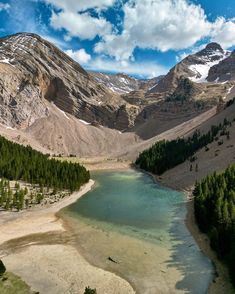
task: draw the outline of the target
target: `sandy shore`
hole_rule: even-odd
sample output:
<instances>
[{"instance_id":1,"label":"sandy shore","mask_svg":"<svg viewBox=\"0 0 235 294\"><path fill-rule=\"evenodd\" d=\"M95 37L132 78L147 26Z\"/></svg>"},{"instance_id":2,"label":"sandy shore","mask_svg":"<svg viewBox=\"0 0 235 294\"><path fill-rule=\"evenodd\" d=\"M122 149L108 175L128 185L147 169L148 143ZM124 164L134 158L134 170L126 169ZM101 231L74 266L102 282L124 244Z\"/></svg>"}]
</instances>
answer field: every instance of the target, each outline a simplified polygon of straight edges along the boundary
<instances>
[{"instance_id":1,"label":"sandy shore","mask_svg":"<svg viewBox=\"0 0 235 294\"><path fill-rule=\"evenodd\" d=\"M133 289L128 282L114 274L95 267L89 264L74 247L68 244L38 245L32 243L10 254L3 250L0 251L0 256L8 270L21 277L34 291L38 291L43 294L52 293L54 294L59 293L83 293L86 286L97 289L98 293L117 294L125 294L134 293ZM33 234L44 233L61 232L65 231L62 220L55 216L58 211L74 202L85 194L92 188L95 181L91 180L77 192L57 203L47 208L24 211L19 213L5 212L0 212L0 247L5 242Z\"/></svg>"},{"instance_id":2,"label":"sandy shore","mask_svg":"<svg viewBox=\"0 0 235 294\"><path fill-rule=\"evenodd\" d=\"M9 212L11 211L3 212L5 211L0 212L0 244L9 240L22 237L31 234L40 233L44 233L50 231L64 231L63 225L61 220L57 218L55 214L60 210L65 207L71 204L81 197L91 189L95 181L91 180L88 183L81 187L80 191L76 192L60 201L46 208L35 207L35 209L21 211L19 212Z\"/></svg>"},{"instance_id":3,"label":"sandy shore","mask_svg":"<svg viewBox=\"0 0 235 294\"><path fill-rule=\"evenodd\" d=\"M83 165L84 167L90 171L101 170L115 170L126 169L130 168L131 164L132 164L131 161L122 159L111 158L105 157L82 158L78 157L56 157L57 160L73 162L74 163L79 163Z\"/></svg>"}]
</instances>

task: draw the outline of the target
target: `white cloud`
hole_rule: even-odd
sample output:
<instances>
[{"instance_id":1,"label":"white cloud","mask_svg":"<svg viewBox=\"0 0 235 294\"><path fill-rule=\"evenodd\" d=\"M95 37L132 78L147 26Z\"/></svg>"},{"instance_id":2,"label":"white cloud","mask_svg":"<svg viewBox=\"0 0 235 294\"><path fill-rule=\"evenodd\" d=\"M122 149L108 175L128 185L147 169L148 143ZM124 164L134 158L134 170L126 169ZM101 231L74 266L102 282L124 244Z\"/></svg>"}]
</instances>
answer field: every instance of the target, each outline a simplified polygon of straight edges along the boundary
<instances>
[{"instance_id":1,"label":"white cloud","mask_svg":"<svg viewBox=\"0 0 235 294\"><path fill-rule=\"evenodd\" d=\"M112 27L110 23L101 17L98 18L90 16L89 12L80 14L75 12L67 11L62 11L58 13L53 12L51 19L51 24L54 29L65 29L68 33L66 37L67 39L70 37L78 37L81 39L90 39L90 40L94 39L97 35L102 36L111 33Z\"/></svg>"},{"instance_id":2,"label":"white cloud","mask_svg":"<svg viewBox=\"0 0 235 294\"><path fill-rule=\"evenodd\" d=\"M212 25L212 33L211 31L212 40L219 43L225 48L229 48L235 45L235 19L228 20L226 21L223 17L219 17Z\"/></svg>"},{"instance_id":3,"label":"white cloud","mask_svg":"<svg viewBox=\"0 0 235 294\"><path fill-rule=\"evenodd\" d=\"M140 63L128 61L122 61L120 62L118 61L105 58L98 57L92 60L84 67L88 70L101 71L105 72L118 73L125 73L131 75L136 75L143 78L149 78L158 76L164 74L166 74L169 69L157 64L153 62L142 62Z\"/></svg>"},{"instance_id":4,"label":"white cloud","mask_svg":"<svg viewBox=\"0 0 235 294\"><path fill-rule=\"evenodd\" d=\"M94 48L95 53L103 53L114 57L118 61L123 60L127 60L132 57L132 55L133 51L137 44L135 44L134 40L132 40L128 33L124 31L122 35L112 35L112 34L104 36L102 41L97 43Z\"/></svg>"},{"instance_id":5,"label":"white cloud","mask_svg":"<svg viewBox=\"0 0 235 294\"><path fill-rule=\"evenodd\" d=\"M235 45L235 19L226 20L225 18L219 17L213 22L209 21L205 12L202 7L190 0L127 0L129 1L118 0L40 0L52 5L52 15L50 21L51 26L55 29L60 30L65 30L64 40L69 41L74 37L78 37L82 40L94 40L95 36L100 36L100 41L94 45L94 50L100 56L91 60L91 56L84 51L82 56L78 58L78 51L70 51L73 58L86 65L89 69L98 70L119 72L121 71L126 73L153 76L164 73L166 69L156 64L148 63L137 64L134 60L133 52L136 48L157 50L164 52L171 50L175 50L180 52L177 57L177 61L181 60L189 54L191 54L201 49L196 44L208 41L214 41L220 43L225 49ZM110 7L117 8L123 11L124 18L112 23L106 19L102 11ZM93 9L97 12L94 14L88 9ZM104 55L108 56L113 58L104 58ZM113 6L117 4L121 4L118 6Z\"/></svg>"},{"instance_id":6,"label":"white cloud","mask_svg":"<svg viewBox=\"0 0 235 294\"><path fill-rule=\"evenodd\" d=\"M65 36L65 40L69 40L73 37L78 37L83 40L83 39L87 39L91 40L97 36L103 36L111 33L112 29L112 25L105 18L101 17L99 12L97 16L92 15L87 9L94 9L98 12L106 9L111 6L113 6L116 0L77 0L43 0L47 3L50 4L62 11L57 12L53 11L51 16L50 23L53 28L59 30L64 29L68 32Z\"/></svg>"},{"instance_id":7,"label":"white cloud","mask_svg":"<svg viewBox=\"0 0 235 294\"><path fill-rule=\"evenodd\" d=\"M122 33L118 35L111 35L105 36L104 40L97 44L94 50L99 53L104 53L114 57L118 60L130 58L135 48L138 47L143 49L148 48L159 50L164 52L170 49L174 49L176 50L186 48L193 45L196 42L209 34L211 27L202 8L185 0L151 0L131 0L124 5L124 20Z\"/></svg>"},{"instance_id":8,"label":"white cloud","mask_svg":"<svg viewBox=\"0 0 235 294\"><path fill-rule=\"evenodd\" d=\"M62 9L66 11L79 12L84 11L91 8L100 9L105 9L108 7L113 6L116 0L44 0L48 3L53 5L58 8Z\"/></svg>"},{"instance_id":9,"label":"white cloud","mask_svg":"<svg viewBox=\"0 0 235 294\"><path fill-rule=\"evenodd\" d=\"M84 49L79 49L81 50L74 51L70 49L68 50L66 50L65 53L70 56L70 57L76 61L81 64L87 64L91 59L91 55L87 53Z\"/></svg>"},{"instance_id":10,"label":"white cloud","mask_svg":"<svg viewBox=\"0 0 235 294\"><path fill-rule=\"evenodd\" d=\"M10 5L7 3L0 3L0 11L7 10L11 9L10 8Z\"/></svg>"},{"instance_id":11,"label":"white cloud","mask_svg":"<svg viewBox=\"0 0 235 294\"><path fill-rule=\"evenodd\" d=\"M207 38L212 41L220 42L225 49L235 45L235 19L227 20L221 17L217 18L215 22L210 22L201 6L186 0L129 0L123 7L124 14L123 31L119 34L112 34L104 36L103 40L96 44L94 50L98 53L103 53L116 58L116 60L128 60L132 55L135 48L149 49L159 50L163 52L170 50L180 50L191 47L197 42ZM182 57L186 56L185 53Z\"/></svg>"}]
</instances>

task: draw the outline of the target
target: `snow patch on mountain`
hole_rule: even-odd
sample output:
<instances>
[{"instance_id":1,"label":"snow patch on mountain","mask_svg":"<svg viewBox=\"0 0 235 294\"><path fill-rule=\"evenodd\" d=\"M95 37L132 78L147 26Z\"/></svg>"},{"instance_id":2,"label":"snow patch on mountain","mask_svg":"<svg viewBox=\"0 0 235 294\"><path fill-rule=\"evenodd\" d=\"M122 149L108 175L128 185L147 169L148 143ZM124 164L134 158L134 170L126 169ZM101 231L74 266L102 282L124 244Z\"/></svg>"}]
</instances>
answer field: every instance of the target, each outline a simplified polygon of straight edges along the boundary
<instances>
[{"instance_id":1,"label":"snow patch on mountain","mask_svg":"<svg viewBox=\"0 0 235 294\"><path fill-rule=\"evenodd\" d=\"M223 60L229 56L230 52L228 51L224 51L222 52L218 50L215 51L210 53L210 54L203 56L202 55L199 59L199 63L191 65L188 68L195 74L193 77L189 77L190 80L197 83L204 83L208 82L207 79L209 72L210 68L213 66L218 64Z\"/></svg>"},{"instance_id":2,"label":"snow patch on mountain","mask_svg":"<svg viewBox=\"0 0 235 294\"><path fill-rule=\"evenodd\" d=\"M0 59L0 63L5 63L10 64L10 59L9 58L5 58L1 60Z\"/></svg>"},{"instance_id":3,"label":"snow patch on mountain","mask_svg":"<svg viewBox=\"0 0 235 294\"><path fill-rule=\"evenodd\" d=\"M51 102L51 103L58 111L59 109L59 113L60 112L69 120L70 119L65 112L58 107L56 106L54 102Z\"/></svg>"},{"instance_id":4,"label":"snow patch on mountain","mask_svg":"<svg viewBox=\"0 0 235 294\"><path fill-rule=\"evenodd\" d=\"M85 125L90 125L92 124L85 121L86 120L79 119L79 121Z\"/></svg>"},{"instance_id":5,"label":"snow patch on mountain","mask_svg":"<svg viewBox=\"0 0 235 294\"><path fill-rule=\"evenodd\" d=\"M158 83L154 84L153 86L149 87L148 91L152 90L152 89L158 85Z\"/></svg>"},{"instance_id":6,"label":"snow patch on mountain","mask_svg":"<svg viewBox=\"0 0 235 294\"><path fill-rule=\"evenodd\" d=\"M231 86L228 90L227 94L228 96L231 92L234 86L235 85Z\"/></svg>"}]
</instances>

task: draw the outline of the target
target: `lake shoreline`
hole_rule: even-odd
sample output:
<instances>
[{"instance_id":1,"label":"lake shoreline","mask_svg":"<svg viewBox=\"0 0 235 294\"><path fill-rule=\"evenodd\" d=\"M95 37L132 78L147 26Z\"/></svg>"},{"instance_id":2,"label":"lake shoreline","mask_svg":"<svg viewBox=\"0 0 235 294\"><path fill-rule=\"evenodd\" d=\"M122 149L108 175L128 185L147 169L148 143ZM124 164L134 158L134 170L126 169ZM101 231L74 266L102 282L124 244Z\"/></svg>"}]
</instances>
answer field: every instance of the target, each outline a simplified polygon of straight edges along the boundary
<instances>
[{"instance_id":1,"label":"lake shoreline","mask_svg":"<svg viewBox=\"0 0 235 294\"><path fill-rule=\"evenodd\" d=\"M230 284L228 281L228 274L224 266L217 258L215 254L211 249L209 245L208 238L203 234L199 230L195 221L193 207L192 188L187 190L174 187L172 185L168 185L160 178L153 174L143 171L132 165L125 166L117 164L114 164L106 170L116 170L135 169L145 173L152 177L154 181L157 184L168 187L175 190L179 190L185 194L187 200L186 204L187 212L185 223L189 231L197 243L201 250L206 256L210 258L213 263L215 267L215 277L212 282L209 286L209 293L221 293L221 289L227 293L233 293L229 290L231 290ZM41 220L39 214L38 217L41 222L41 226L36 230L31 231L29 230L23 231L22 234L15 235L15 229L13 234L7 234L7 239L5 235L5 239L0 237L0 244L6 241L13 239L12 237L14 234L14 239L31 234L38 233L42 233L50 231L66 231L68 227L65 224L63 219L58 214L61 209L69 205L74 202L91 189L94 184L94 181L89 187L89 189L84 192L84 188L82 195L73 199L73 201L64 203L63 200L59 202L54 205L55 206L59 205L56 210L53 211L54 219L46 223L42 218ZM121 280L125 280L122 278L114 272L110 271L110 273L114 275ZM37 210L46 214L47 208L37 209ZM105 168L97 168L93 170L105 170ZM133 285L126 280L127 284L132 286L133 291ZM135 293L128 290L124 293ZM16 221L14 217L9 223ZM38 221L37 216L34 215L34 219ZM124 288L128 289L128 285L124 285ZM36 211L30 212L34 214ZM34 225L37 222L33 221ZM79 249L77 254L80 254ZM18 216L21 218L22 214ZM14 215L17 213L13 213ZM93 268L92 262L91 264ZM0 224L1 227L1 221ZM95 267L94 268L99 269Z\"/></svg>"},{"instance_id":2,"label":"lake shoreline","mask_svg":"<svg viewBox=\"0 0 235 294\"><path fill-rule=\"evenodd\" d=\"M199 229L195 218L194 209L194 201L193 192L194 186L189 187L185 187L183 182L179 187L179 182L177 186L170 184L164 178L164 174L162 177L146 171L141 169L136 166L132 166L137 170L141 171L149 175L153 180L157 184L159 184L164 186L178 191L183 192L186 198L186 208L187 210L185 222L186 226L190 233L193 237L203 254L208 257L211 261L214 267L214 277L210 284L208 288L208 294L218 294L223 293L232 294L234 293L234 289L230 281L229 274L227 267L219 260L215 252L211 248L209 239L206 234L202 233Z\"/></svg>"},{"instance_id":3,"label":"lake shoreline","mask_svg":"<svg viewBox=\"0 0 235 294\"><path fill-rule=\"evenodd\" d=\"M1 258L6 266L7 270L21 277L32 289L41 293L53 293L49 291L54 291L54 287L60 292L62 288L65 294L72 286L74 292L83 293L84 289L88 286L99 289L103 293L112 293L110 285L114 284L126 294L133 294L134 290L127 281L116 275L90 265L77 250L71 244L42 244L35 242L30 243L23 248L7 254L3 247L9 242L17 242L29 235L34 242L34 235L49 233L56 233L60 234L66 231L63 220L58 216L58 212L76 201L92 189L95 181L91 180L78 191L74 193L70 196L46 208L37 208L20 212L4 212L0 213L1 218L0 225L1 232L0 237ZM67 270L70 275L61 280L60 273L62 268L66 268L68 259L72 262ZM82 267L83 273L79 272ZM63 254L63 258L61 260L61 254ZM31 275L33 270L35 275ZM24 266L22 269L22 262Z\"/></svg>"},{"instance_id":4,"label":"lake shoreline","mask_svg":"<svg viewBox=\"0 0 235 294\"><path fill-rule=\"evenodd\" d=\"M185 223L189 231L197 243L202 252L211 260L213 264L215 269L214 278L209 286L208 290L208 294L218 294L222 293L233 294L234 290L230 282L229 273L226 265L221 262L218 258L215 252L211 249L210 245L210 241L207 235L201 232L198 227L195 217L194 210L194 199L192 193L193 189L192 188L184 192L187 198L186 206L187 208L187 213Z\"/></svg>"},{"instance_id":5,"label":"lake shoreline","mask_svg":"<svg viewBox=\"0 0 235 294\"><path fill-rule=\"evenodd\" d=\"M163 264L166 264L166 260L171 260L172 256L172 251L169 251L169 255L164 251L168 250L166 245L163 250L158 247L159 253L158 251L157 255L155 251L155 257L158 256L158 260L155 264L159 270L157 276L155 280L155 286L158 282L160 289L156 286L159 292L155 293L178 293L178 284L188 275L182 272L177 265L171 267L167 266L164 267ZM87 245L92 243L91 234L94 230L90 230L84 229L86 233L83 239L87 239L89 241L80 241L78 245L78 251L80 246L83 250L83 253L88 262L97 266L101 268L107 269L107 270L115 273L122 277L128 281L129 281L132 286L140 292L137 293L144 293L136 282L135 279L133 284L133 278L129 278L125 271L120 272L119 267L115 271L115 266L107 267L107 258L109 255L118 261L123 259L124 260L128 260L128 257L124 254L125 258L118 254L119 252L112 248L108 248L104 247L105 248L100 255L100 252L96 255L90 247L87 247ZM117 235L116 242L121 245L121 248L125 248L123 244L130 244L128 239L134 238L133 236L124 234L126 243L120 243L120 239ZM137 171L141 175L147 174L142 171L138 170L132 166L130 166L123 172L128 171ZM181 193L180 199L183 198L180 201L184 207L184 215L186 216L187 210L186 212L186 207L183 203L185 198L182 197L185 196ZM109 236L110 240L113 240L115 234L115 230L107 233ZM213 269L211 265L211 275L209 281L205 285L205 289L208 287L209 283L213 277ZM152 179L149 174L147 175L148 181L154 190L155 188L155 184L151 185ZM184 223L184 217L183 215L181 223L185 228L185 229L190 237L190 234L186 227ZM111 170L117 171L122 178L122 169L115 168ZM169 189L164 189L164 185L162 185L157 182L156 188L157 190L157 184L159 188L161 187L166 191ZM167 279L168 283L167 287L164 282L162 282L166 280L165 276L167 272ZM83 228L84 227L78 226L78 231L83 231ZM146 285L145 280L143 274L142 284ZM150 250L146 250L142 249L142 250L148 252L144 254L150 254ZM107 238L103 243L109 242ZM190 246L185 245L186 248L192 246L190 242ZM151 284L152 288L154 284L149 283L149 288ZM138 258L136 259L130 258L130 260L138 260ZM171 268L175 269L174 273L172 272ZM70 225L70 221L68 218L68 225ZM74 226L76 231L76 223L72 226ZM93 227L97 229L95 223ZM147 240L141 240L141 242L145 242ZM145 263L143 258L143 267ZM110 168L107 172L111 172ZM96 200L98 196L94 196ZM192 243L194 241L191 236ZM103 256L100 260L99 256ZM96 241L100 238L95 238ZM135 246L132 246L134 251ZM166 254L169 257L165 258ZM78 218L78 224L80 221ZM207 260L209 264L209 259L207 259ZM87 209L85 207L85 212ZM70 211L73 213L73 210ZM73 218L73 215L70 216ZM196 242L193 243L196 245ZM113 244L112 242L109 244ZM104 230L100 229L102 231ZM172 189L175 190L177 189ZM89 222L88 225L89 227ZM104 231L105 233L105 228Z\"/></svg>"}]
</instances>

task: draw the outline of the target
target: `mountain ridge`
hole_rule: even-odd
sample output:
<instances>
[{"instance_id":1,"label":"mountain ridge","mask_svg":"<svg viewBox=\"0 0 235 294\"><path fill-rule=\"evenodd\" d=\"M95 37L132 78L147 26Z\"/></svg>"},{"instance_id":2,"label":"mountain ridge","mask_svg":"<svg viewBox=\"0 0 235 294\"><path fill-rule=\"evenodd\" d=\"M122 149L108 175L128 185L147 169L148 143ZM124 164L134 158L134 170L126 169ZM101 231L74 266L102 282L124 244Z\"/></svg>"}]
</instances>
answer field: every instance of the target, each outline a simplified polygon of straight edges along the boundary
<instances>
[{"instance_id":1,"label":"mountain ridge","mask_svg":"<svg viewBox=\"0 0 235 294\"><path fill-rule=\"evenodd\" d=\"M186 77L190 79L194 82L201 83L205 82L209 72L210 67L215 65L225 59L229 57L230 52L224 51L220 45L216 43L209 43L205 48L194 54L189 55L186 57L172 68L159 83L157 86L150 90L151 93L158 92L165 92L167 88L176 88L177 80L182 76Z\"/></svg>"},{"instance_id":2,"label":"mountain ridge","mask_svg":"<svg viewBox=\"0 0 235 294\"><path fill-rule=\"evenodd\" d=\"M234 85L233 80L225 83L197 83L190 80L190 75L182 76L176 71L182 64L177 65L166 75L147 80L139 80L124 74L116 74L90 73L85 70L62 51L37 35L29 33L19 33L0 39L0 123L2 124L1 131L17 142L33 144L50 153L73 154L81 156L99 156L121 154L122 148L134 145L151 138L192 119L216 106L220 100L224 100L228 96L232 98L234 91ZM173 79L176 81L174 87L166 87L163 92L155 92L155 88L164 84L169 78L169 74L174 74ZM209 44L204 50L208 51L218 50L220 57L222 53L218 44ZM125 93L117 93L110 88L116 85ZM199 55L205 56L203 49Z\"/></svg>"},{"instance_id":3,"label":"mountain ridge","mask_svg":"<svg viewBox=\"0 0 235 294\"><path fill-rule=\"evenodd\" d=\"M91 75L101 84L105 86L111 90L112 92L120 94L120 95L129 93L134 91L141 90L147 90L155 86L164 76L162 75L153 78L147 79L138 79L124 73L116 73L112 74L104 73L100 72L90 71Z\"/></svg>"}]
</instances>

